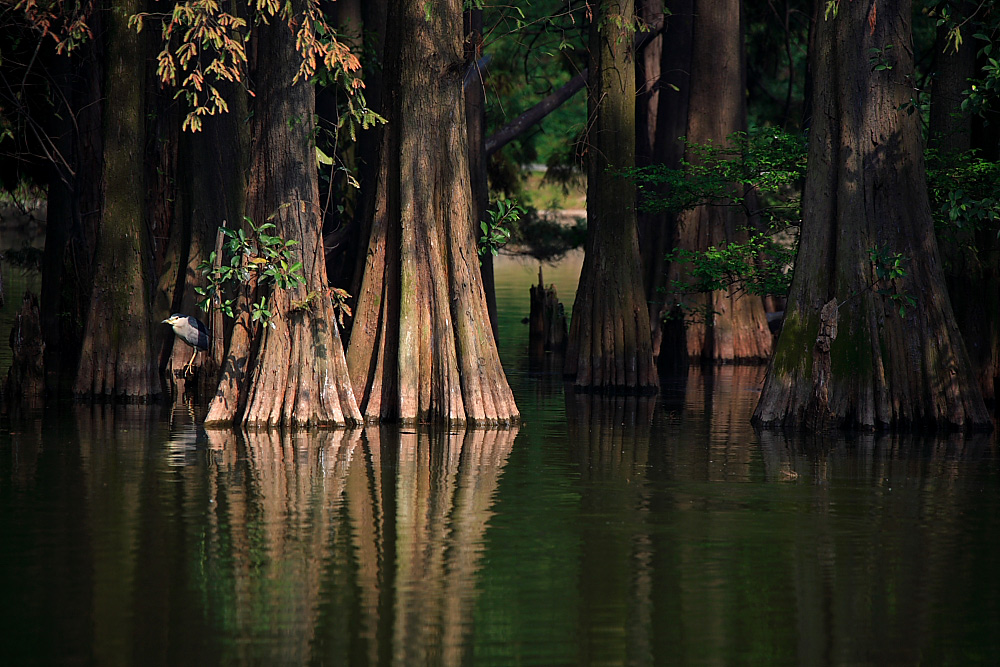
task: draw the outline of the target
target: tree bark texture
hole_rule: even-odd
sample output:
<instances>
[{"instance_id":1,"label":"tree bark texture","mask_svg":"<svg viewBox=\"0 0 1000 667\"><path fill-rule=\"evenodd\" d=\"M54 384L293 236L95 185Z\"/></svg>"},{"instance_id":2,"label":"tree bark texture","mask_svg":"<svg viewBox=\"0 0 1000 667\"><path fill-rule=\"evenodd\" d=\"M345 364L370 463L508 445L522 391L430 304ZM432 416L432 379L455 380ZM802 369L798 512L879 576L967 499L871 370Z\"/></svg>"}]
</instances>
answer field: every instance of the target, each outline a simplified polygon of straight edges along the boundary
<instances>
[{"instance_id":1,"label":"tree bark texture","mask_svg":"<svg viewBox=\"0 0 1000 667\"><path fill-rule=\"evenodd\" d=\"M740 0L694 0L691 84L686 137L690 143L724 145L732 133L747 130L745 71ZM740 362L761 363L768 359L772 344L762 300L756 297L742 295L730 289L707 294L691 295L672 294L672 302L685 304L694 309L695 316L687 321L685 340L687 356L691 362L726 363ZM683 212L678 216L676 247L693 251L703 251L713 246L746 240L749 220L742 208L732 206L707 205ZM669 276L672 281L683 281L687 266L680 262L670 265Z\"/></svg>"},{"instance_id":2,"label":"tree bark texture","mask_svg":"<svg viewBox=\"0 0 1000 667\"><path fill-rule=\"evenodd\" d=\"M648 310L643 289L636 218L634 185L615 172L635 166L635 67L632 55L634 8L632 0L604 0L596 9L590 32L588 167L588 231L586 252L572 314L565 371L577 387L593 391L656 392L658 380L652 352Z\"/></svg>"},{"instance_id":3,"label":"tree bark texture","mask_svg":"<svg viewBox=\"0 0 1000 667\"><path fill-rule=\"evenodd\" d=\"M911 98L910 77L913 72L909 0L877 3L865 2L840 3L838 16L819 22L813 71L826 73L815 80L808 174L804 190L802 235L783 328L754 416L755 423L825 430L830 428L895 429L924 425L952 428L989 428L991 424L954 317L946 290L927 197L919 119L899 107ZM908 257L905 278L878 284L869 252L877 246ZM910 295L918 302L902 314L888 294ZM892 69L876 70L869 61L872 53L891 59Z\"/></svg>"},{"instance_id":4,"label":"tree bark texture","mask_svg":"<svg viewBox=\"0 0 1000 667\"><path fill-rule=\"evenodd\" d=\"M304 285L265 293L272 316L269 325L252 326L244 310L239 314L215 398L210 405L206 423L232 422L237 417L248 427L342 425L361 421L349 380L345 356L327 284L322 236L314 137L314 87L305 83L292 84L299 58L294 46L295 34L284 21L277 21L257 27L256 93L250 123L251 157L247 210L255 224L275 223L275 235L298 242L296 249L303 264Z\"/></svg>"},{"instance_id":5,"label":"tree bark texture","mask_svg":"<svg viewBox=\"0 0 1000 667\"><path fill-rule=\"evenodd\" d=\"M146 400L161 393L151 343L150 299L151 291L150 245L145 217L144 189L136 181L136 176L143 173L144 135L144 96L145 64L143 40L126 26L129 16L138 12L143 5L136 0L114 6L108 15L106 104L103 108L105 137L103 178L104 186L102 213L98 235L93 285L74 391L77 395L113 397L128 400Z\"/></svg>"},{"instance_id":6,"label":"tree bark texture","mask_svg":"<svg viewBox=\"0 0 1000 667\"><path fill-rule=\"evenodd\" d=\"M669 15L665 15L662 0L642 0L642 19L654 26L664 28L663 34L655 37L637 60L637 166L660 164L673 169L679 168L685 145L679 140L686 132L691 80L693 0L671 1ZM642 212L637 216L644 285L650 316L653 355L660 369L687 364L685 336L682 322L663 320L671 306L664 292L669 276L666 255L673 246L676 235L676 216L672 214Z\"/></svg>"},{"instance_id":7,"label":"tree bark texture","mask_svg":"<svg viewBox=\"0 0 1000 667\"><path fill-rule=\"evenodd\" d=\"M389 124L384 130L375 212L348 355L352 380L366 420L432 421L484 424L513 422L519 415L502 368L490 324L477 256L468 152L465 104L462 87L463 63L462 3L458 0L436 3L428 15L419 0L396 3L390 10L385 63L385 108Z\"/></svg>"}]
</instances>

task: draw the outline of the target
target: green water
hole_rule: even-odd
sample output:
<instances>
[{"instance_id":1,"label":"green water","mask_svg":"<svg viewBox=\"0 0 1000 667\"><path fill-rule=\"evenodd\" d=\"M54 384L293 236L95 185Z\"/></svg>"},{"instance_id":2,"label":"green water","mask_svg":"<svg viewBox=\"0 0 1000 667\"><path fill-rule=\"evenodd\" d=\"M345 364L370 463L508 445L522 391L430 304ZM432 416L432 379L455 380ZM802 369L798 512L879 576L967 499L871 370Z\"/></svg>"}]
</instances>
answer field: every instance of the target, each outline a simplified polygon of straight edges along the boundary
<instances>
[{"instance_id":1,"label":"green water","mask_svg":"<svg viewBox=\"0 0 1000 667\"><path fill-rule=\"evenodd\" d=\"M760 369L725 369L670 379L655 399L568 397L552 363L534 366L525 359L527 288L538 268L506 261L498 266L502 356L525 419L512 431L441 431L385 428L305 434L206 434L195 427L197 411L167 406L120 408L61 407L0 425L0 664L266 665L423 664L546 665L611 664L993 664L1000 649L1000 477L995 436L798 438L754 432L747 424L762 381ZM578 263L545 272L569 307Z\"/></svg>"}]
</instances>

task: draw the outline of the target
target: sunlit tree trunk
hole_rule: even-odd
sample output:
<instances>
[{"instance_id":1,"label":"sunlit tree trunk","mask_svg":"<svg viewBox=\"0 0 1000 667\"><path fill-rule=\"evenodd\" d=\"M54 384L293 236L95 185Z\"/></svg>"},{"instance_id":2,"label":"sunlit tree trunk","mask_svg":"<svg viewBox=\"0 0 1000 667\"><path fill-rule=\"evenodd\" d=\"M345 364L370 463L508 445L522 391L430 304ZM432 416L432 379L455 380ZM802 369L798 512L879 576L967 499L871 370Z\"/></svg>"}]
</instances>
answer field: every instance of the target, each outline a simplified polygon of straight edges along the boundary
<instances>
[{"instance_id":1,"label":"sunlit tree trunk","mask_svg":"<svg viewBox=\"0 0 1000 667\"><path fill-rule=\"evenodd\" d=\"M991 425L947 296L927 195L919 118L899 108L911 98L910 77L913 72L909 0L879 2L877 16L870 3L840 2L838 15L819 22L813 71L825 73L815 79L808 173L804 191L802 235L783 328L753 420L760 425L804 426L818 430L837 427L900 428L922 425L956 428L987 428ZM875 246L906 255L906 277L872 287L877 278L869 253ZM899 303L888 298L890 294L911 296L917 303L900 314ZM892 66L878 70L870 62L873 52Z\"/></svg>"},{"instance_id":2,"label":"sunlit tree trunk","mask_svg":"<svg viewBox=\"0 0 1000 667\"><path fill-rule=\"evenodd\" d=\"M306 83L293 84L299 61L294 45L295 34L283 20L257 26L256 88L250 123L251 155L247 212L257 225L274 222L276 235L299 243L294 247L303 265L304 285L262 293L273 315L269 325L250 325L243 304L224 364L217 393L210 406L206 423L232 422L236 417L246 426L305 425L340 425L361 420L348 377L345 357L328 288L322 240L314 138L314 88Z\"/></svg>"},{"instance_id":3,"label":"sunlit tree trunk","mask_svg":"<svg viewBox=\"0 0 1000 667\"><path fill-rule=\"evenodd\" d=\"M632 0L605 0L596 6L590 34L588 165L588 233L585 256L573 311L564 371L577 387L600 391L655 391L659 385L651 347L649 314L643 289L637 231L634 184L614 172L635 165L635 69L632 52L635 18Z\"/></svg>"},{"instance_id":4,"label":"sunlit tree trunk","mask_svg":"<svg viewBox=\"0 0 1000 667\"><path fill-rule=\"evenodd\" d=\"M732 133L747 130L747 114L745 98L745 70L740 0L695 0L694 5L690 105L688 110L686 138L691 143L724 145ZM690 362L726 363L766 361L771 351L772 340L761 299L742 295L732 289L701 295L672 294L673 302L687 304L686 350ZM746 240L749 221L745 211L735 206L704 205L679 214L677 224L677 248L702 252L713 246ZM689 267L678 261L670 266L669 279L682 282Z\"/></svg>"},{"instance_id":5,"label":"sunlit tree trunk","mask_svg":"<svg viewBox=\"0 0 1000 667\"><path fill-rule=\"evenodd\" d=\"M145 400L161 393L151 345L150 310L151 282L150 249L145 216L145 193L142 185L144 138L144 104L145 58L140 37L126 25L129 16L141 10L142 4L136 0L117 5L108 13L107 98L103 107L105 136L103 177L104 193L89 311L87 315L82 349L74 390L77 395L115 397L127 400Z\"/></svg>"},{"instance_id":6,"label":"sunlit tree trunk","mask_svg":"<svg viewBox=\"0 0 1000 667\"><path fill-rule=\"evenodd\" d=\"M385 109L389 124L384 130L375 213L348 355L352 380L366 420L381 420L497 423L515 421L519 415L500 362L490 325L477 257L470 183L463 83L462 2L454 0L427 5L419 0L394 3L390 9L385 62Z\"/></svg>"}]
</instances>

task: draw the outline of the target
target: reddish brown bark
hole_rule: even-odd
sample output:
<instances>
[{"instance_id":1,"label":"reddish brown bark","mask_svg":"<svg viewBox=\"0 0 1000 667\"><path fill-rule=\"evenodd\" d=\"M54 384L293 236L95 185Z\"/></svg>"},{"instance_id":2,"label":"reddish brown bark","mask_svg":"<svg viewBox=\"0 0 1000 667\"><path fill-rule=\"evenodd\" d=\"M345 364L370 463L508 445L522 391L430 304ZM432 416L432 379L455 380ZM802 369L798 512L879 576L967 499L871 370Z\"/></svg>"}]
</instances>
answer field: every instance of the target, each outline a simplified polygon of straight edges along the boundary
<instances>
[{"instance_id":1,"label":"reddish brown bark","mask_svg":"<svg viewBox=\"0 0 1000 667\"><path fill-rule=\"evenodd\" d=\"M296 241L305 284L290 289L258 290L257 297L265 295L273 315L268 326L250 326L244 306L232 338L217 393L210 406L206 424L240 420L244 425L256 427L276 426L337 425L358 422L361 417L351 389L341 340L328 290L322 240L314 139L314 88L306 83L292 84L299 57L294 48L294 32L281 20L257 27L256 41L259 59L254 76L257 83L250 130L252 146L247 211L258 226L266 221L275 223L275 235Z\"/></svg>"},{"instance_id":2,"label":"reddish brown bark","mask_svg":"<svg viewBox=\"0 0 1000 667\"><path fill-rule=\"evenodd\" d=\"M631 0L604 0L593 18L590 37L591 49L589 100L590 128L588 134L588 234L585 257L573 310L566 356L565 374L573 379L577 387L600 391L644 392L657 390L658 379L652 353L648 310L643 290L636 220L634 184L615 173L635 165L635 73L631 47L634 10Z\"/></svg>"},{"instance_id":3,"label":"reddish brown bark","mask_svg":"<svg viewBox=\"0 0 1000 667\"><path fill-rule=\"evenodd\" d=\"M953 428L987 428L991 425L948 299L927 196L919 118L900 109L912 94L909 81L913 71L909 0L879 2L877 17L866 3L840 3L838 16L819 22L813 71L826 73L815 81L808 173L804 193L802 234L784 324L754 416L756 424L806 427L818 430L841 427L893 429L924 425ZM877 278L869 254L876 245L907 256L906 277L877 287L892 294L910 295L918 301L901 314L897 303L870 288ZM891 69L877 70L868 61L875 48L884 54L891 43Z\"/></svg>"},{"instance_id":4,"label":"reddish brown bark","mask_svg":"<svg viewBox=\"0 0 1000 667\"><path fill-rule=\"evenodd\" d=\"M694 7L690 105L688 110L686 138L691 143L723 145L732 133L747 130L747 115L745 99L745 70L739 0L695 0ZM686 350L690 362L726 363L766 361L770 354L772 342L762 301L754 297L742 297L733 290L695 295L673 294L672 302L685 304L697 314L686 323ZM702 206L678 215L676 247L693 251L703 251L712 246L746 240L749 221L742 208L726 206ZM674 262L668 272L670 280L683 282L686 265Z\"/></svg>"},{"instance_id":5,"label":"reddish brown bark","mask_svg":"<svg viewBox=\"0 0 1000 667\"><path fill-rule=\"evenodd\" d=\"M478 263L469 174L466 117L462 86L463 60L462 5L458 0L436 3L429 15L420 0L408 0L392 6L386 43L386 113L389 123L384 132L374 220L348 354L352 380L366 420L437 421L452 423L504 423L519 417L500 362L491 328Z\"/></svg>"}]
</instances>

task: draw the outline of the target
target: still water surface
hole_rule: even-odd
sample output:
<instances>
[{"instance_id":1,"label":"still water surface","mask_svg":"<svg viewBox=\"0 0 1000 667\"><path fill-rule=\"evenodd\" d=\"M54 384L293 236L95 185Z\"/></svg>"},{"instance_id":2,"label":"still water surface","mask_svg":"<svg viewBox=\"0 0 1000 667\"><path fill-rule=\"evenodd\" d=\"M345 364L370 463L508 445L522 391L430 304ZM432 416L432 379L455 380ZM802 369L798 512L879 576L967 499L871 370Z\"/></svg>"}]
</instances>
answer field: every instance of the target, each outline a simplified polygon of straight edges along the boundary
<instances>
[{"instance_id":1,"label":"still water surface","mask_svg":"<svg viewBox=\"0 0 1000 667\"><path fill-rule=\"evenodd\" d=\"M43 413L2 418L0 431L0 664L266 665L419 664L991 664L1000 653L1000 478L995 436L818 438L754 432L748 425L762 376L761 369L725 369L670 379L657 398L635 399L573 396L546 363L536 368L525 358L527 289L538 267L506 260L500 266L501 351L524 418L518 429L495 431L380 428L301 434L204 433L196 427L199 408L61 406ZM571 261L546 273L570 307L579 263Z\"/></svg>"}]
</instances>

